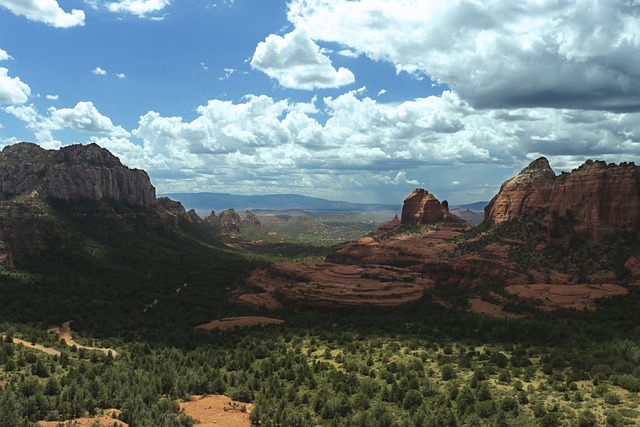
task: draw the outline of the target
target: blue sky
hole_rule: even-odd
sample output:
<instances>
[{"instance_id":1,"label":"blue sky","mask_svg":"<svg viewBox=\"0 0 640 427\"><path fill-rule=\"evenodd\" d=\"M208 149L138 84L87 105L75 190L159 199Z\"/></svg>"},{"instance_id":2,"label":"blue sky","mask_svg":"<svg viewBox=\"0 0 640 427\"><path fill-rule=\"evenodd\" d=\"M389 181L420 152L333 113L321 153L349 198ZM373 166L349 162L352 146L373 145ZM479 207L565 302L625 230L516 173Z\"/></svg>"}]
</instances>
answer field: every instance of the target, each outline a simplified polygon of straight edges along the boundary
<instances>
[{"instance_id":1,"label":"blue sky","mask_svg":"<svg viewBox=\"0 0 640 427\"><path fill-rule=\"evenodd\" d=\"M208 191L244 194L293 193L340 200L398 203L416 187L423 187L454 204L491 199L503 181L541 155L547 156L557 172L574 168L589 158L617 162L640 161L640 5L636 1L592 0L455 1L417 0L288 0L0 0L0 147L26 139L49 149L75 143L97 143L117 154L126 165L147 170L158 192Z\"/></svg>"}]
</instances>

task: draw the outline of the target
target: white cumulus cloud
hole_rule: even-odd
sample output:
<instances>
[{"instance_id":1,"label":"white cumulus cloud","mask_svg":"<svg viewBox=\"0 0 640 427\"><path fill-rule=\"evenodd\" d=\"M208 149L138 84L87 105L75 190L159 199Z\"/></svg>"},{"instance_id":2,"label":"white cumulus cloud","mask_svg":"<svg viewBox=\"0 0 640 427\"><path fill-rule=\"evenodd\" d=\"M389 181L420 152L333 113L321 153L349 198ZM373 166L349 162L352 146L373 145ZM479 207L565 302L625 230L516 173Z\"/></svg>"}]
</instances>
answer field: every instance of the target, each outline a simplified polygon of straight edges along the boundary
<instances>
[{"instance_id":1,"label":"white cumulus cloud","mask_svg":"<svg viewBox=\"0 0 640 427\"><path fill-rule=\"evenodd\" d=\"M85 25L85 13L81 10L72 10L69 14L61 8L56 0L0 0L0 6L4 7L16 15L23 16L30 20L44 23L51 26L59 28L66 28Z\"/></svg>"},{"instance_id":2,"label":"white cumulus cloud","mask_svg":"<svg viewBox=\"0 0 640 427\"><path fill-rule=\"evenodd\" d=\"M2 61L7 60L12 58L5 50L1 49L0 50L0 61Z\"/></svg>"},{"instance_id":3,"label":"white cumulus cloud","mask_svg":"<svg viewBox=\"0 0 640 427\"><path fill-rule=\"evenodd\" d=\"M274 34L268 36L265 41L258 44L250 64L255 68L278 80L279 84L287 88L310 90L321 88L335 88L353 83L356 79L351 71L343 67L336 69L332 64L330 58L323 54L319 46L303 30L296 30L282 37Z\"/></svg>"},{"instance_id":4,"label":"white cumulus cloud","mask_svg":"<svg viewBox=\"0 0 640 427\"><path fill-rule=\"evenodd\" d=\"M65 128L87 132L106 134L117 137L127 137L131 134L120 126L113 125L111 119L101 114L93 104L92 102L78 102L74 108L55 109L52 106L49 110L50 115L47 121L51 130L57 130Z\"/></svg>"},{"instance_id":5,"label":"white cumulus cloud","mask_svg":"<svg viewBox=\"0 0 640 427\"><path fill-rule=\"evenodd\" d=\"M57 109L51 106L48 110L48 116L40 114L33 105L25 106L10 106L3 109L26 123L28 128L34 131L37 142L49 142L54 141L53 132L64 129L68 129L76 131L103 134L118 138L125 138L130 136L130 133L120 126L117 126L112 123L111 119L101 114L92 102L78 102L74 108L69 108Z\"/></svg>"},{"instance_id":6,"label":"white cumulus cloud","mask_svg":"<svg viewBox=\"0 0 640 427\"><path fill-rule=\"evenodd\" d=\"M106 75L107 73L108 72L100 67L96 67L96 68L92 70L92 73L96 75Z\"/></svg>"},{"instance_id":7,"label":"white cumulus cloud","mask_svg":"<svg viewBox=\"0 0 640 427\"><path fill-rule=\"evenodd\" d=\"M18 77L10 77L8 74L8 69L0 66L0 104L24 104L28 99L31 94L31 88Z\"/></svg>"},{"instance_id":8,"label":"white cumulus cloud","mask_svg":"<svg viewBox=\"0 0 640 427\"><path fill-rule=\"evenodd\" d=\"M135 15L142 18L163 19L156 14L161 11L171 3L171 0L121 0L116 2L109 2L106 6L109 11L119 13L126 13Z\"/></svg>"},{"instance_id":9,"label":"white cumulus cloud","mask_svg":"<svg viewBox=\"0 0 640 427\"><path fill-rule=\"evenodd\" d=\"M392 63L397 70L416 75L427 75L437 82L446 84L472 105L479 108L549 107L555 108L604 109L612 111L640 110L640 8L636 2L611 0L559 1L522 0L515 4L512 0L478 1L400 0L391 2L380 0L292 0L289 5L288 19L313 40L338 43L373 59Z\"/></svg>"}]
</instances>

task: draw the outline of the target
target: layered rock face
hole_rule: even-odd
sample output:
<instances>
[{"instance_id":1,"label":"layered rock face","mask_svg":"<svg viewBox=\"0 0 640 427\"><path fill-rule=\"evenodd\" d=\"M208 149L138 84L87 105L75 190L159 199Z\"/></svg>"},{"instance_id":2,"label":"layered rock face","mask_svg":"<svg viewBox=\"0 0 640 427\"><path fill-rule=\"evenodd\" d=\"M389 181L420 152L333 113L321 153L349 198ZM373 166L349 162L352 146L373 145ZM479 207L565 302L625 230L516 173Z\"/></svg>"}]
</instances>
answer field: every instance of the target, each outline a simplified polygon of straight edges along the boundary
<instances>
[{"instance_id":1,"label":"layered rock face","mask_svg":"<svg viewBox=\"0 0 640 427\"><path fill-rule=\"evenodd\" d=\"M556 176L545 157L541 157L531 163L516 176L503 183L498 194L490 202L485 209L485 218L497 223L519 218L533 214L540 210L548 208Z\"/></svg>"},{"instance_id":2,"label":"layered rock face","mask_svg":"<svg viewBox=\"0 0 640 427\"><path fill-rule=\"evenodd\" d=\"M401 217L401 224L410 224L425 225L451 221L454 217L448 210L448 204L446 200L441 203L434 195L423 189L417 187L405 200L403 206Z\"/></svg>"},{"instance_id":3,"label":"layered rock face","mask_svg":"<svg viewBox=\"0 0 640 427\"><path fill-rule=\"evenodd\" d=\"M631 163L610 164L600 161L589 160L573 172L560 175L556 180L548 207L549 211L544 221L549 231L549 238L560 237L568 226L584 239L597 240L619 229L631 229L640 226L640 168Z\"/></svg>"},{"instance_id":4,"label":"layered rock face","mask_svg":"<svg viewBox=\"0 0 640 427\"><path fill-rule=\"evenodd\" d=\"M547 211L542 223L547 227L549 240L561 237L571 230L584 239L597 240L617 230L640 227L640 168L631 163L610 164L600 161L588 161L570 173L564 173L556 177L545 158L538 158L516 176L503 184L499 192L485 209L485 219L497 223L526 217L541 211Z\"/></svg>"},{"instance_id":5,"label":"layered rock face","mask_svg":"<svg viewBox=\"0 0 640 427\"><path fill-rule=\"evenodd\" d=\"M151 184L146 171L127 168L111 153L95 144L85 145L75 145L64 147L59 150L46 150L32 143L20 143L12 146L5 147L0 154L0 199L7 199L35 191L40 197L62 200L110 200L139 205L156 205L155 189Z\"/></svg>"}]
</instances>

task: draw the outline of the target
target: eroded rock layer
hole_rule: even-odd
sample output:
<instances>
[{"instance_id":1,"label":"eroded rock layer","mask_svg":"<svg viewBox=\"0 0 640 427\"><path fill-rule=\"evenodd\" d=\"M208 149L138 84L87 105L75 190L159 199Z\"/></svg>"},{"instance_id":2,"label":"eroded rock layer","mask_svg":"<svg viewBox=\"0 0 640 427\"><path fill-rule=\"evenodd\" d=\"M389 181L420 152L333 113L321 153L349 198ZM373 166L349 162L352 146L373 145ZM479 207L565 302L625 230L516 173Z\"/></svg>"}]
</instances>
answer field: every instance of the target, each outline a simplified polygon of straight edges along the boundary
<instances>
[{"instance_id":1,"label":"eroded rock layer","mask_svg":"<svg viewBox=\"0 0 640 427\"><path fill-rule=\"evenodd\" d=\"M640 226L640 168L632 163L610 164L600 161L586 161L583 165L569 173L564 173L556 177L545 158L538 158L516 176L503 184L499 192L485 209L485 219L497 224L506 221L528 217L538 212L545 212L543 224L548 230L549 240L560 238L573 230L581 238L589 240L598 240L620 229L633 229Z\"/></svg>"},{"instance_id":2,"label":"eroded rock layer","mask_svg":"<svg viewBox=\"0 0 640 427\"><path fill-rule=\"evenodd\" d=\"M582 238L593 240L600 239L620 229L632 229L640 226L640 168L631 163L609 164L599 161L588 161L575 170L557 177L549 203L549 211L544 221L549 230L550 238L560 237L567 227L571 227Z\"/></svg>"},{"instance_id":3,"label":"eroded rock layer","mask_svg":"<svg viewBox=\"0 0 640 427\"><path fill-rule=\"evenodd\" d=\"M6 200L20 195L35 192L41 197L62 200L110 200L139 205L154 205L156 201L155 189L151 184L146 172L124 166L117 157L95 144L66 146L58 150L46 150L35 144L29 143L20 143L4 148L0 154L0 199Z\"/></svg>"}]
</instances>

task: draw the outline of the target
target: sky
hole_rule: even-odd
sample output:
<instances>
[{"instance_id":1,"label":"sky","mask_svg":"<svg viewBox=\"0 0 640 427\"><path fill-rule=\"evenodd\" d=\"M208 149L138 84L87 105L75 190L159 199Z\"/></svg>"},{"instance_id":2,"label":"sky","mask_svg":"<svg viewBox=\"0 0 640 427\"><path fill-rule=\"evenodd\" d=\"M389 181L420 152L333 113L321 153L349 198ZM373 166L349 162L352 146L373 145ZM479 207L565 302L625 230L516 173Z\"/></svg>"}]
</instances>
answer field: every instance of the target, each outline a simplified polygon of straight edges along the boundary
<instances>
[{"instance_id":1,"label":"sky","mask_svg":"<svg viewBox=\"0 0 640 427\"><path fill-rule=\"evenodd\" d=\"M640 162L640 0L627 0L173 0L0 0L0 147L28 140L51 150L66 145L96 143L117 155L126 165L147 170L159 194L178 192L223 192L237 194L298 194L353 202L399 203L418 186L455 205L492 199L502 182L542 155L548 158L556 173L573 169L588 159Z\"/></svg>"}]
</instances>

